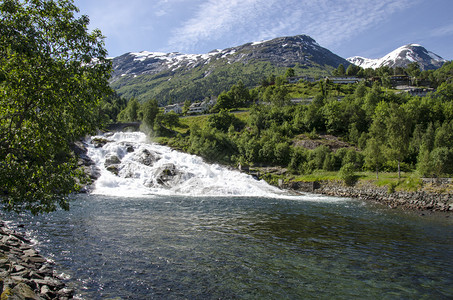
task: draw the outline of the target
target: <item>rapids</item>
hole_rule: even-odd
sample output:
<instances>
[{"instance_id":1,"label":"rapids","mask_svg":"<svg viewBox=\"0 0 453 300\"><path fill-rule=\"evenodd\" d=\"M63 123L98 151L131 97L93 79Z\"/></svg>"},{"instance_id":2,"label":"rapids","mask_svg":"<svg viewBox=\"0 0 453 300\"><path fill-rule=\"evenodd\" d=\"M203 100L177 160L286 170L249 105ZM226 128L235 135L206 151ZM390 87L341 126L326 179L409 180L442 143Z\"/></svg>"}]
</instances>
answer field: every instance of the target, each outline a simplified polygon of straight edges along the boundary
<instances>
[{"instance_id":1,"label":"rapids","mask_svg":"<svg viewBox=\"0 0 453 300\"><path fill-rule=\"evenodd\" d=\"M95 185L93 194L102 195L133 197L148 195L166 195L204 197L221 196L254 197L264 197L273 196L279 198L298 197L268 184L264 181L255 179L249 175L214 164L208 164L200 157L173 150L171 148L150 142L144 133L138 132L130 132L126 133L118 132L105 136L94 136L87 141L88 147L88 154L95 163L100 172L100 176Z\"/></svg>"}]
</instances>

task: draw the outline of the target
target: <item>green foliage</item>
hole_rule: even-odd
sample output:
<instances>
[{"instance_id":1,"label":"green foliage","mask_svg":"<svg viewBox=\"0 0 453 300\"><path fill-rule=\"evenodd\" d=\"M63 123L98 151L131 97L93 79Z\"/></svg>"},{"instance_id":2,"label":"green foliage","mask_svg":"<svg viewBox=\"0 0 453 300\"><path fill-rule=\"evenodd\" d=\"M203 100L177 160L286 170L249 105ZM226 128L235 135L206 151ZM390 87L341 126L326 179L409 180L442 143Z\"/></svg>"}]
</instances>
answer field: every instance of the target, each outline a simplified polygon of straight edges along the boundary
<instances>
[{"instance_id":1,"label":"green foliage","mask_svg":"<svg viewBox=\"0 0 453 300\"><path fill-rule=\"evenodd\" d=\"M163 127L162 126L170 129L171 130L175 127L179 126L179 116L173 111L170 112L165 114L166 113L160 113L156 114L154 124L158 126Z\"/></svg>"},{"instance_id":2,"label":"green foliage","mask_svg":"<svg viewBox=\"0 0 453 300\"><path fill-rule=\"evenodd\" d=\"M28 210L34 213L53 211L59 206L66 209L70 207L66 195L77 190L76 177L83 179L82 174L76 170L76 160L70 155L69 143L95 130L104 117L101 110L100 103L110 92L108 81L111 66L106 54L101 33L97 30L90 33L87 30L89 20L87 16L76 16L78 11L71 1L28 1L7 0L0 2L1 23L0 23L0 196L4 209L17 211Z\"/></svg>"},{"instance_id":3,"label":"green foliage","mask_svg":"<svg viewBox=\"0 0 453 300\"><path fill-rule=\"evenodd\" d=\"M240 130L242 126L243 128L243 123L237 118L232 114L227 112L226 110L221 110L219 113L210 115L208 118L207 122L207 126L214 128L221 131L226 132L229 130L230 126L233 126L233 129L238 130Z\"/></svg>"},{"instance_id":4,"label":"green foliage","mask_svg":"<svg viewBox=\"0 0 453 300\"><path fill-rule=\"evenodd\" d=\"M149 100L142 105L143 123L150 129L152 129L154 125L157 116L159 112L159 110L158 105L156 100Z\"/></svg>"},{"instance_id":5,"label":"green foliage","mask_svg":"<svg viewBox=\"0 0 453 300\"><path fill-rule=\"evenodd\" d=\"M119 113L117 119L122 122L132 122L137 121L139 120L139 116L140 104L136 99L130 99L126 107Z\"/></svg>"},{"instance_id":6,"label":"green foliage","mask_svg":"<svg viewBox=\"0 0 453 300\"><path fill-rule=\"evenodd\" d=\"M281 76L271 76L263 81L263 85L255 88L248 93L252 100L258 98L273 105L252 105L240 124L234 119L236 115L223 110L200 121L198 129L190 130L191 152L203 155L208 159L212 156L218 156L223 162L232 163L287 166L289 171L295 175L338 171L343 168L342 174L363 169L375 172L377 178L385 171L412 171L416 165L419 173L431 176L447 176L452 173L451 158L453 124L452 115L453 100L450 95L448 84L442 85L442 93L422 98L395 94L388 90L384 93L380 84L375 82L370 89L364 82L348 87L341 87L326 81L316 83L302 82L295 84L285 84ZM314 100L302 105L293 105L285 101L279 101L276 96L281 91L286 89L290 95L312 96ZM376 70L358 70L362 75L387 76L402 71L383 67ZM339 149L337 145L328 143L330 138L328 134L336 135L337 143L347 141L359 148L354 148L350 145ZM231 102L230 91L222 94ZM340 100L337 95L345 95ZM311 148L306 150L301 144Z\"/></svg>"},{"instance_id":7,"label":"green foliage","mask_svg":"<svg viewBox=\"0 0 453 300\"><path fill-rule=\"evenodd\" d=\"M105 123L113 123L117 122L117 118L119 114L122 110L126 108L127 104L127 100L121 97L117 94L113 93L103 98L101 102L100 116L104 122Z\"/></svg>"},{"instance_id":8,"label":"green foliage","mask_svg":"<svg viewBox=\"0 0 453 300\"><path fill-rule=\"evenodd\" d=\"M355 173L355 168L353 163L347 163L340 169L339 174L340 179L344 181L346 185L352 185L357 181L357 177Z\"/></svg>"}]
</instances>

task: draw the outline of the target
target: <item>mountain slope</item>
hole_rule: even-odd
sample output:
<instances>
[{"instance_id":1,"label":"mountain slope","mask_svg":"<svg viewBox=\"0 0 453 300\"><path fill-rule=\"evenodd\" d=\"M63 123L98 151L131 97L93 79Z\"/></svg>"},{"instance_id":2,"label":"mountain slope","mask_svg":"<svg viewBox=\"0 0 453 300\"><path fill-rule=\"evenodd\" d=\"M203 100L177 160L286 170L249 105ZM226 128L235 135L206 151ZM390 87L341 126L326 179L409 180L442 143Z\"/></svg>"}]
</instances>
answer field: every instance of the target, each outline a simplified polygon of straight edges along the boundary
<instances>
[{"instance_id":1,"label":"mountain slope","mask_svg":"<svg viewBox=\"0 0 453 300\"><path fill-rule=\"evenodd\" d=\"M347 60L351 63L364 68L371 68L375 69L382 66L397 67L405 67L413 62L417 62L420 66L422 70L436 69L441 67L446 61L440 56L429 51L420 45L414 44L410 44L401 47L378 59L371 59L358 56L348 58Z\"/></svg>"},{"instance_id":2,"label":"mountain slope","mask_svg":"<svg viewBox=\"0 0 453 300\"><path fill-rule=\"evenodd\" d=\"M114 71L112 77L111 85L122 96L128 98L134 97L141 101L155 98L161 103L189 100L194 101L213 95L217 95L221 92L228 89L240 79L245 85L251 87L258 84L261 78L274 74L283 74L287 68L291 67L295 69L297 75L322 76L327 75L341 63L347 67L350 63L317 44L311 37L304 35L298 36L277 38L269 41L249 43L243 45L222 50L214 50L209 53L196 55L177 53L142 52L136 53L128 53L113 59Z\"/></svg>"}]
</instances>

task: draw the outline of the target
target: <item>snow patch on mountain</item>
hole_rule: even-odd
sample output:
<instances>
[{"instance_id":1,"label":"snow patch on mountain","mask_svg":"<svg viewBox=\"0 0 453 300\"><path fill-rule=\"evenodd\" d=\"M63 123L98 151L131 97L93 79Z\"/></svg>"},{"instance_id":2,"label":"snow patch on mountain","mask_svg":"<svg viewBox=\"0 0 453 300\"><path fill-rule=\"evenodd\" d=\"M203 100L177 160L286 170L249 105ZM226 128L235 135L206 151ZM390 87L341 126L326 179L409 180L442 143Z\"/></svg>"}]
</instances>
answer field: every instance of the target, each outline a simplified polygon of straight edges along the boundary
<instances>
[{"instance_id":1,"label":"snow patch on mountain","mask_svg":"<svg viewBox=\"0 0 453 300\"><path fill-rule=\"evenodd\" d=\"M423 70L428 69L432 69L440 67L443 63L447 62L443 58L436 54L427 50L422 46L418 44L408 44L393 51L381 58L376 59L372 59L356 56L348 58L347 60L352 63L363 68L371 68L375 69L383 66L396 67L404 67L413 62L417 62Z\"/></svg>"}]
</instances>

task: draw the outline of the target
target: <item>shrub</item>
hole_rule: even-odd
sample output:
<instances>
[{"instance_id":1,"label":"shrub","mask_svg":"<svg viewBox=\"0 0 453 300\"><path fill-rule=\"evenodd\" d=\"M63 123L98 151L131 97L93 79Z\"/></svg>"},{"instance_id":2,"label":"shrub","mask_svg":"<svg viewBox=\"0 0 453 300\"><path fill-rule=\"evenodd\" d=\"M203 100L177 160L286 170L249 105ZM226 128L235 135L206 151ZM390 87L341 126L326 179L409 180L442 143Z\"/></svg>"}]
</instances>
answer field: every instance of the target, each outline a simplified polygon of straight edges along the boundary
<instances>
[{"instance_id":1,"label":"shrub","mask_svg":"<svg viewBox=\"0 0 453 300\"><path fill-rule=\"evenodd\" d=\"M348 163L344 165L343 165L339 172L339 175L340 179L344 181L346 185L353 185L356 181L355 168L353 163Z\"/></svg>"}]
</instances>

